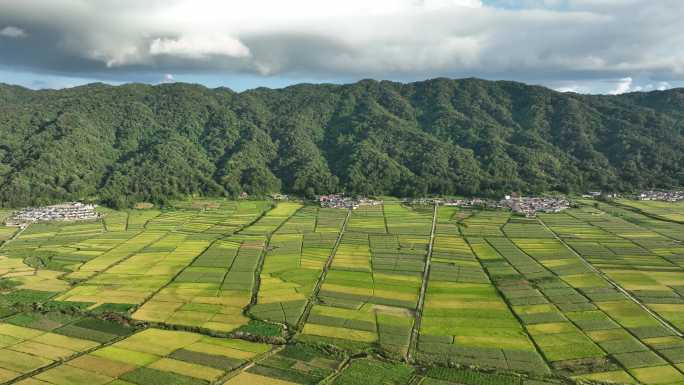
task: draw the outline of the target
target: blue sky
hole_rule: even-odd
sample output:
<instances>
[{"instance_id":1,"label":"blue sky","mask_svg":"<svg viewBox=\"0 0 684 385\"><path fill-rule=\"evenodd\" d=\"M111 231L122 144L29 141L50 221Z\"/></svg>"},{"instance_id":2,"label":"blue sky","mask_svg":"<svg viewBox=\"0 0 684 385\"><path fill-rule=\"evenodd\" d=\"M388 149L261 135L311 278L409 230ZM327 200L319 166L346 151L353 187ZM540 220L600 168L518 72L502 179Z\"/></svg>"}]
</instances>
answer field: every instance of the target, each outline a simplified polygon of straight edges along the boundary
<instances>
[{"instance_id":1,"label":"blue sky","mask_svg":"<svg viewBox=\"0 0 684 385\"><path fill-rule=\"evenodd\" d=\"M378 0L348 0L344 2L317 0L293 0L286 2L271 0L147 0L3 0L0 4L0 82L35 88L64 88L95 82L118 84L130 82L158 83L174 81L197 83L212 87L226 86L238 91L263 86L277 88L297 83L350 83L367 77L408 82L437 77L477 77L496 80L512 80L544 85L558 90L586 93L616 93L665 89L684 86L684 2L677 0Z\"/></svg>"}]
</instances>

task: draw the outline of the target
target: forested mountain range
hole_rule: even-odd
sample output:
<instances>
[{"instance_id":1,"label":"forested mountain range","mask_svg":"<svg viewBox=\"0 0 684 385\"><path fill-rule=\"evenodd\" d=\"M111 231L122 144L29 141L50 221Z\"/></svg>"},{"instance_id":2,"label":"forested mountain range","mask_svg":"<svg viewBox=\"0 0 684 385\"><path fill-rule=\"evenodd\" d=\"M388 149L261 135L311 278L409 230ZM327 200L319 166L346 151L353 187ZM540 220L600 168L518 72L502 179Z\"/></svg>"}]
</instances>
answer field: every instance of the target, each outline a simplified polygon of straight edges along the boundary
<instances>
[{"instance_id":1,"label":"forested mountain range","mask_svg":"<svg viewBox=\"0 0 684 385\"><path fill-rule=\"evenodd\" d=\"M408 84L367 80L348 85L298 85L276 90L263 88L237 93L225 88L209 89L198 85L181 84L108 86L99 83L69 89L36 91L0 84L0 202L6 207L76 199L97 199L118 207L138 201L160 201L190 194L234 196L244 191L256 195L279 191L305 195L341 191L352 193L409 196L432 194L496 195L506 192L536 193L548 191L578 192L590 189L623 190L684 185L684 89L613 96L593 96L555 92L550 89L513 82L442 78Z\"/></svg>"}]
</instances>

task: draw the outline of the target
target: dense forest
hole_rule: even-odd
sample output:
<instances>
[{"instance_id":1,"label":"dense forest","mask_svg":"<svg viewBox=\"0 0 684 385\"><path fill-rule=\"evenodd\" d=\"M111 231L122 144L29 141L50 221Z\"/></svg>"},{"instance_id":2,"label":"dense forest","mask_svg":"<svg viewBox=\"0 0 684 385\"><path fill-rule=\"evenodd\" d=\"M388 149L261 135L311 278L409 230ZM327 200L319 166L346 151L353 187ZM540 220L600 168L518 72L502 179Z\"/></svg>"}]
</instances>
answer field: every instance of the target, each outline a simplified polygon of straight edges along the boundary
<instances>
[{"instance_id":1,"label":"dense forest","mask_svg":"<svg viewBox=\"0 0 684 385\"><path fill-rule=\"evenodd\" d=\"M160 202L187 194L236 196L244 191L255 196L279 191L309 196L330 192L408 196L431 194L496 195L505 192L537 193L546 191L579 192L590 189L618 191L684 185L684 89L613 96L593 96L556 92L545 88L512 82L492 82L475 79L453 80L443 78L408 84L367 80L348 85L298 85L276 90L262 88L238 93L226 88L209 89L198 85L181 84L112 86L96 84L61 90L34 91L14 86L0 85L0 203L7 207L77 199L93 199L118 207L141 201Z\"/></svg>"}]
</instances>

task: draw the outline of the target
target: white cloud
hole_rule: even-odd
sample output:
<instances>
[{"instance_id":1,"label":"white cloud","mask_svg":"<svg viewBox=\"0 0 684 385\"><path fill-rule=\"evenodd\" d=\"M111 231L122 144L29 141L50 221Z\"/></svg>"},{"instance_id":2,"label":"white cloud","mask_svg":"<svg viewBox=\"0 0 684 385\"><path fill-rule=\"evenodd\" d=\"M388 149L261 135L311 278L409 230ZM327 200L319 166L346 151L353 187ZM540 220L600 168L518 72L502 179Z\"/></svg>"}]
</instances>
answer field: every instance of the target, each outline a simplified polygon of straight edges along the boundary
<instances>
[{"instance_id":1,"label":"white cloud","mask_svg":"<svg viewBox=\"0 0 684 385\"><path fill-rule=\"evenodd\" d=\"M632 77L626 77L616 81L617 85L616 86L613 90L609 91L608 93L612 95L619 95L628 92L632 91L632 87L633 81Z\"/></svg>"},{"instance_id":2,"label":"white cloud","mask_svg":"<svg viewBox=\"0 0 684 385\"><path fill-rule=\"evenodd\" d=\"M659 91L663 91L672 88L671 84L669 82L663 81L658 83L656 87L656 89Z\"/></svg>"},{"instance_id":3,"label":"white cloud","mask_svg":"<svg viewBox=\"0 0 684 385\"><path fill-rule=\"evenodd\" d=\"M556 91L561 92L583 93L586 92L585 88L577 84L568 84L570 85L559 86L554 88Z\"/></svg>"},{"instance_id":4,"label":"white cloud","mask_svg":"<svg viewBox=\"0 0 684 385\"><path fill-rule=\"evenodd\" d=\"M479 0L349 0L342 2L311 0L146 0L0 0L0 25L19 25L31 32L31 39L37 46L33 49L0 46L0 62L37 71L72 73L85 77L100 73L149 72L155 82L161 73L239 73L345 79L367 77L399 79L416 79L440 76L474 76L540 82L564 90L580 92L593 89L588 82L602 83L602 92L621 93L636 89L644 81L684 79L684 27L680 20L684 10L684 0L498 0L499 4L519 8L520 3L528 5L526 9L502 9L486 6ZM651 81L654 90L671 86ZM610 85L604 79L622 79Z\"/></svg>"},{"instance_id":5,"label":"white cloud","mask_svg":"<svg viewBox=\"0 0 684 385\"><path fill-rule=\"evenodd\" d=\"M223 36L214 34L207 36L185 36L177 39L169 38L158 38L152 41L149 48L150 55L169 55L192 59L204 59L212 55L240 58L248 57L251 51L239 40L230 36Z\"/></svg>"},{"instance_id":6,"label":"white cloud","mask_svg":"<svg viewBox=\"0 0 684 385\"><path fill-rule=\"evenodd\" d=\"M22 29L17 27L11 26L7 26L0 30L0 36L12 38L23 38L28 36L26 32Z\"/></svg>"}]
</instances>

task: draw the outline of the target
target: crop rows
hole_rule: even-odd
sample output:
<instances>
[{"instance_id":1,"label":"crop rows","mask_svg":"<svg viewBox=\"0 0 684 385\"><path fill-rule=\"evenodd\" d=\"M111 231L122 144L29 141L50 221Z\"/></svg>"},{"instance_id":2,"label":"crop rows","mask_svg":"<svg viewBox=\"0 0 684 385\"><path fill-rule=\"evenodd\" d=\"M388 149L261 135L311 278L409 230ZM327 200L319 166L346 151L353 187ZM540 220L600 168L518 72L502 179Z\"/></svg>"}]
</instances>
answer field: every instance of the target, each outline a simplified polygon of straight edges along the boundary
<instances>
[{"instance_id":1,"label":"crop rows","mask_svg":"<svg viewBox=\"0 0 684 385\"><path fill-rule=\"evenodd\" d=\"M192 326L225 332L230 331L248 322L248 318L243 313L243 309L250 304L255 284L255 275L268 240L268 235L275 230L302 206L296 204L282 204L262 217L252 226L248 227L242 232L226 239L202 244L202 253L195 253L190 260L183 260L182 269L172 271L171 277L166 276L164 284L133 316L137 319L154 322L177 325Z\"/></svg>"},{"instance_id":2,"label":"crop rows","mask_svg":"<svg viewBox=\"0 0 684 385\"><path fill-rule=\"evenodd\" d=\"M226 385L260 384L287 385L315 385L334 373L341 363L343 356L310 345L298 344L291 344L274 354L260 361L246 370L239 373L224 383Z\"/></svg>"},{"instance_id":3,"label":"crop rows","mask_svg":"<svg viewBox=\"0 0 684 385\"><path fill-rule=\"evenodd\" d=\"M605 212L587 208L583 210L576 210L570 213L575 221L580 221L586 226L601 229L603 237L591 241L568 239L567 243L593 265L599 269L638 299L673 325L681 329L684 325L681 313L684 309L684 271L682 267L684 256L684 246L673 240L653 231L649 227L638 226L619 217L612 216ZM563 227L553 223L554 219L545 218L554 230ZM684 225L670 224L670 226L679 226L684 233Z\"/></svg>"},{"instance_id":4,"label":"crop rows","mask_svg":"<svg viewBox=\"0 0 684 385\"><path fill-rule=\"evenodd\" d=\"M661 373L670 383L684 379L678 365L681 361L663 353L657 343L663 339L670 341L679 339L656 319L636 303L617 290L602 276L583 264L579 257L565 248L561 241L536 241L531 244L524 240L516 240L516 246L544 266L562 281L562 286L555 282L553 293L562 296L562 302L548 296L548 291L541 290L545 297L553 302L561 313L600 347L603 352L595 351L591 357L594 361L603 360L602 356L609 357L608 365L617 364L622 370L607 370L602 373L597 366L586 370L591 378L625 381L627 375L647 383L651 382L653 373ZM633 245L610 236L604 229L595 230L593 240L579 242L573 233L590 231L576 219L583 217L583 213L573 213L576 217L568 218L561 216L543 216L543 220L551 222L551 228L568 239L567 243L580 252L599 249L595 245L601 245L604 251L609 251L615 260L619 260L622 253L634 252ZM586 359L590 357L588 346ZM586 258L594 263L596 259ZM560 362L557 367L565 364Z\"/></svg>"},{"instance_id":5,"label":"crop rows","mask_svg":"<svg viewBox=\"0 0 684 385\"><path fill-rule=\"evenodd\" d=\"M423 311L418 350L421 358L446 364L450 362L532 372L548 372L547 368L525 331L507 305L498 294L468 242L457 233L457 228L448 226L457 210L440 207L437 226L438 230L433 246L432 261L426 300ZM472 238L470 242L483 260L493 260L493 254L488 245L478 238Z\"/></svg>"},{"instance_id":6,"label":"crop rows","mask_svg":"<svg viewBox=\"0 0 684 385\"><path fill-rule=\"evenodd\" d=\"M684 222L684 202L681 201L677 202L649 201L637 201L621 199L618 202L625 205L633 207L645 213L669 220L675 221Z\"/></svg>"},{"instance_id":7,"label":"crop rows","mask_svg":"<svg viewBox=\"0 0 684 385\"><path fill-rule=\"evenodd\" d=\"M621 206L599 203L528 219L506 212L399 204L390 200L381 205L363 206L350 212L285 202L197 200L179 202L167 210L103 210L103 221L31 225L14 240L0 247L0 381L18 381L24 385L109 384L316 384L322 381L335 385L370 384L558 384L549 374L601 381L667 384L684 383L684 340L678 335L684 324L684 246L679 241L684 227ZM141 332L106 319L131 319L164 329L183 329L211 335L228 334L273 342L291 339L283 348L262 357L272 346L187 332L151 329ZM347 363L347 353L380 349L385 357L404 358L437 367L417 373L407 364L354 357ZM444 368L453 364L473 365L497 372ZM525 373L543 381L502 374L509 371ZM286 324L291 333L283 335L280 324ZM321 342L349 350L344 353Z\"/></svg>"},{"instance_id":8,"label":"crop rows","mask_svg":"<svg viewBox=\"0 0 684 385\"><path fill-rule=\"evenodd\" d=\"M314 288L342 230L342 225L346 216L346 210L307 208L299 211L286 222L271 238L269 249L265 256L260 278L260 285L256 305L250 308L250 313L259 318L289 324L295 327L302 315Z\"/></svg>"},{"instance_id":9,"label":"crop rows","mask_svg":"<svg viewBox=\"0 0 684 385\"><path fill-rule=\"evenodd\" d=\"M383 206L365 206L354 211L318 297L320 303L314 306L303 330L303 335L314 336L335 340L344 340L365 344L377 344L389 351L404 355L407 350L420 288L432 223L431 209L410 208L399 204L387 204Z\"/></svg>"},{"instance_id":10,"label":"crop rows","mask_svg":"<svg viewBox=\"0 0 684 385\"><path fill-rule=\"evenodd\" d=\"M240 340L215 338L187 332L155 329L147 329L123 340L68 361L60 365L41 372L28 379L17 383L25 385L101 385L105 384L120 385L128 384L145 385L207 385L220 379L232 370L253 358L268 351L271 346Z\"/></svg>"},{"instance_id":11,"label":"crop rows","mask_svg":"<svg viewBox=\"0 0 684 385\"><path fill-rule=\"evenodd\" d=\"M7 318L0 325L0 383L12 380L63 360L76 356L80 353L96 348L102 344L130 334L132 330L112 322L86 318L79 318L55 312L45 314L21 313Z\"/></svg>"}]
</instances>

